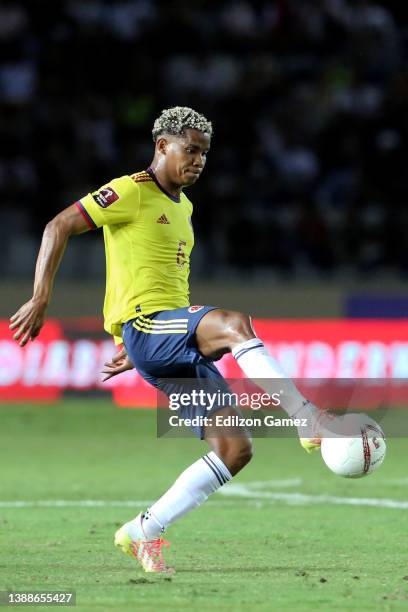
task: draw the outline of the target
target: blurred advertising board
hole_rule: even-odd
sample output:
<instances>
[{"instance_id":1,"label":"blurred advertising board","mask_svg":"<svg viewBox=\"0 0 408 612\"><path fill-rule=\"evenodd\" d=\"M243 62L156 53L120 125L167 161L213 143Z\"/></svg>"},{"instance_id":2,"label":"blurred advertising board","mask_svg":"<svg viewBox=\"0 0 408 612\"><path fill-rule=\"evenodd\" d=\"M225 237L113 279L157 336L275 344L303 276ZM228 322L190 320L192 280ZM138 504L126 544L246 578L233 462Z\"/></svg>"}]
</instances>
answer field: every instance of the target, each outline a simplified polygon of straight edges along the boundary
<instances>
[{"instance_id":1,"label":"blurred advertising board","mask_svg":"<svg viewBox=\"0 0 408 612\"><path fill-rule=\"evenodd\" d=\"M129 371L103 384L101 372L104 363L117 351L112 341L103 331L101 320L92 318L65 320L48 320L39 337L22 349L14 342L6 320L0 321L0 401L55 401L67 394L104 395L111 396L119 406L143 407L156 405L156 391L140 377L136 371ZM340 379L373 379L373 387L382 379L394 389L393 402L403 402L408 396L408 320L282 320L262 319L254 322L256 332L283 367L288 376L295 379L310 380L312 385L318 381ZM241 378L241 371L232 357L228 355L216 364L225 378Z\"/></svg>"}]
</instances>

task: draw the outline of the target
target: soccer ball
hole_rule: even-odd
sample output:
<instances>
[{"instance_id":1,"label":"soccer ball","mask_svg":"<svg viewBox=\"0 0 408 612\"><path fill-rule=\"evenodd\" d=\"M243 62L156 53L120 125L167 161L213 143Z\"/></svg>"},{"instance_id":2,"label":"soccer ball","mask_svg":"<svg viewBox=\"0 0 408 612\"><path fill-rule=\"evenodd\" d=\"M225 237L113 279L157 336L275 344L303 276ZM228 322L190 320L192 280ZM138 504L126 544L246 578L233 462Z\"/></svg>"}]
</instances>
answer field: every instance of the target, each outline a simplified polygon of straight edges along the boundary
<instances>
[{"instance_id":1,"label":"soccer ball","mask_svg":"<svg viewBox=\"0 0 408 612\"><path fill-rule=\"evenodd\" d=\"M349 478L359 478L367 475L378 469L384 460L386 452L386 445L384 433L379 425L372 419L364 414L357 414L351 413L337 419L338 424L331 437L322 437L321 451L324 462L336 475Z\"/></svg>"}]
</instances>

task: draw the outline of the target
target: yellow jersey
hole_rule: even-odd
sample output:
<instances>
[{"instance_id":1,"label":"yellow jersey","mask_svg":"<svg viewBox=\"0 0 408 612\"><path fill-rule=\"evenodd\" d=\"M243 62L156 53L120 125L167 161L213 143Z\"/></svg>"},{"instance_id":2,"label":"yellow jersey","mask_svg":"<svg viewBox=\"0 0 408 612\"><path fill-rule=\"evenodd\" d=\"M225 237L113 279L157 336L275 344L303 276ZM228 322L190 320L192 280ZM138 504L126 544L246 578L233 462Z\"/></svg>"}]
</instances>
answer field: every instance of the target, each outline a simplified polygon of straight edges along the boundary
<instances>
[{"instance_id":1,"label":"yellow jersey","mask_svg":"<svg viewBox=\"0 0 408 612\"><path fill-rule=\"evenodd\" d=\"M189 286L190 256L194 243L194 237L191 219L193 207L189 199L182 192L179 199L166 192L159 184L152 169L114 179L96 191L80 199L76 204L91 228L103 227L106 259L106 289L104 305L105 330L114 336L116 344L121 342L121 325L139 315L189 306Z\"/></svg>"}]
</instances>

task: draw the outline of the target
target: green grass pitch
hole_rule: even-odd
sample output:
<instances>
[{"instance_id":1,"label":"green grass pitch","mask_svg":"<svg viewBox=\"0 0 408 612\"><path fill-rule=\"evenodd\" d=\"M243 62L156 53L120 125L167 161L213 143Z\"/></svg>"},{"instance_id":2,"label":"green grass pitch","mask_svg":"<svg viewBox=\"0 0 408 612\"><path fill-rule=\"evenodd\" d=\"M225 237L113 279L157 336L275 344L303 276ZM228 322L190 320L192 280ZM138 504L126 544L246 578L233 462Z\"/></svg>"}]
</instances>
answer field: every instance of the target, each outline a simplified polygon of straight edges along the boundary
<instances>
[{"instance_id":1,"label":"green grass pitch","mask_svg":"<svg viewBox=\"0 0 408 612\"><path fill-rule=\"evenodd\" d=\"M178 572L171 578L144 574L135 562L112 547L115 529L166 490L180 472L207 450L205 444L194 439L156 439L155 412L142 410L120 410L103 400L71 400L55 406L0 405L0 454L1 476L0 505L1 558L0 563L0 590L76 590L78 610L209 610L213 611L314 610L399 610L408 609L408 574L407 555L408 509L407 438L388 439L388 458L378 472L362 480L352 481L335 477L326 469L319 454L308 456L294 439L256 439L254 460L235 480L229 493L217 493L204 505L170 528L165 536L173 543L166 557Z\"/></svg>"}]
</instances>

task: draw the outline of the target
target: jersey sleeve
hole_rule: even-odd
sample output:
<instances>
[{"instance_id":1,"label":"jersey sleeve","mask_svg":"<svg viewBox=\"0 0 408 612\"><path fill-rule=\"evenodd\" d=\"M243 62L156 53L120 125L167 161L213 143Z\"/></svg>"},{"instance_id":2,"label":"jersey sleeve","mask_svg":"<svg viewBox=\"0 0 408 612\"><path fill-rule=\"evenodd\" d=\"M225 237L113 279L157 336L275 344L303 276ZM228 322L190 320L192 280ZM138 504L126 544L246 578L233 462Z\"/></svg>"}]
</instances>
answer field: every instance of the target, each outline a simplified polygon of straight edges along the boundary
<instances>
[{"instance_id":1,"label":"jersey sleeve","mask_svg":"<svg viewBox=\"0 0 408 612\"><path fill-rule=\"evenodd\" d=\"M97 191L90 193L76 202L78 208L88 224L93 230L104 225L113 225L123 223L128 223L136 220L140 207L140 193L139 186L134 182L130 176L122 176L124 177L114 179L102 187Z\"/></svg>"}]
</instances>

